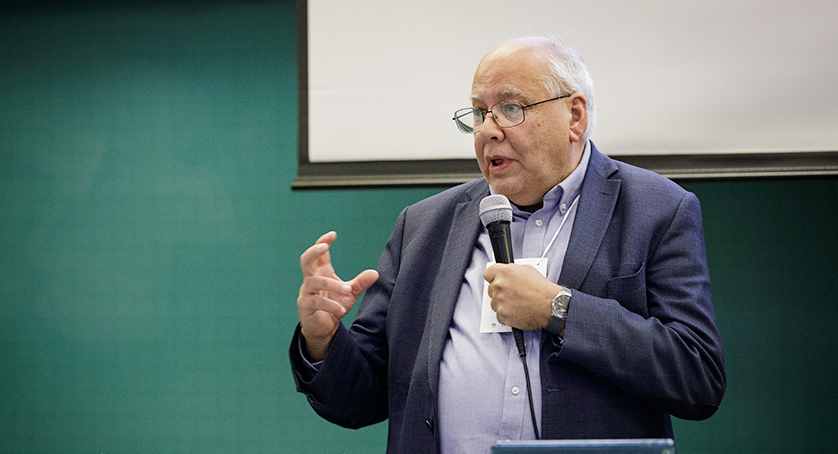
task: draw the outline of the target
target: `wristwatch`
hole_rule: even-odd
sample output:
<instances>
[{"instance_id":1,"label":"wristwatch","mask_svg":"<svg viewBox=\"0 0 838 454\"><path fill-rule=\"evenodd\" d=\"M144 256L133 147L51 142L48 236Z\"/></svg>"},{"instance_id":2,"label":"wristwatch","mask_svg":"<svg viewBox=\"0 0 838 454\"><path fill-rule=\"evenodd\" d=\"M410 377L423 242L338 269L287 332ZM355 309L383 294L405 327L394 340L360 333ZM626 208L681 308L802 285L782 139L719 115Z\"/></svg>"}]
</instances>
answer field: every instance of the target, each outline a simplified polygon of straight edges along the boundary
<instances>
[{"instance_id":1,"label":"wristwatch","mask_svg":"<svg viewBox=\"0 0 838 454\"><path fill-rule=\"evenodd\" d=\"M567 318L567 313L572 295L572 290L563 286L560 292L552 299L552 315L547 325L544 330L558 337L565 327Z\"/></svg>"}]
</instances>

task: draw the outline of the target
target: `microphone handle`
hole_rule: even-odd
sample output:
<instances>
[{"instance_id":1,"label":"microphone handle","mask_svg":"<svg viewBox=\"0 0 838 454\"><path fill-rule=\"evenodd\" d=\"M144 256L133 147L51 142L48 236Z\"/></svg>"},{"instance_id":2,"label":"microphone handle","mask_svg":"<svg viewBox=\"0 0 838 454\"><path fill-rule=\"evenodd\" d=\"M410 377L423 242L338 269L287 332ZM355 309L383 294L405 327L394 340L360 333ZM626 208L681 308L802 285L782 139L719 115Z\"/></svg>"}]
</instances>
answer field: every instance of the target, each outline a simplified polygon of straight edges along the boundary
<instances>
[{"instance_id":1,"label":"microphone handle","mask_svg":"<svg viewBox=\"0 0 838 454\"><path fill-rule=\"evenodd\" d=\"M511 242L510 223L505 221L496 221L491 223L487 226L495 258L496 263L505 263L509 264L514 262ZM526 353L522 330L516 328L512 328L514 338L520 355L524 357Z\"/></svg>"},{"instance_id":2,"label":"microphone handle","mask_svg":"<svg viewBox=\"0 0 838 454\"><path fill-rule=\"evenodd\" d=\"M510 223L505 221L496 221L491 223L487 226L496 263L514 263L511 240Z\"/></svg>"}]
</instances>

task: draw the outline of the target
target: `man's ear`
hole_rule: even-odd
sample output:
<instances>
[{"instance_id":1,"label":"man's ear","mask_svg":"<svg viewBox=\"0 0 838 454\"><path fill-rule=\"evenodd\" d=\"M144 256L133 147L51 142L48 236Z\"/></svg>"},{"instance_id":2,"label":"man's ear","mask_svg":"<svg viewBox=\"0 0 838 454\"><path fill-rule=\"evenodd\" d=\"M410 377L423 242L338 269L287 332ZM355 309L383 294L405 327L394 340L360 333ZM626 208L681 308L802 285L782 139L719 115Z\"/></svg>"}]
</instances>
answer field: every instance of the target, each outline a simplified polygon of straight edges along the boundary
<instances>
[{"instance_id":1,"label":"man's ear","mask_svg":"<svg viewBox=\"0 0 838 454\"><path fill-rule=\"evenodd\" d=\"M581 140L586 130L588 122L587 107L587 102L584 96L580 93L576 93L570 98L571 108L570 136L571 142L577 142Z\"/></svg>"}]
</instances>

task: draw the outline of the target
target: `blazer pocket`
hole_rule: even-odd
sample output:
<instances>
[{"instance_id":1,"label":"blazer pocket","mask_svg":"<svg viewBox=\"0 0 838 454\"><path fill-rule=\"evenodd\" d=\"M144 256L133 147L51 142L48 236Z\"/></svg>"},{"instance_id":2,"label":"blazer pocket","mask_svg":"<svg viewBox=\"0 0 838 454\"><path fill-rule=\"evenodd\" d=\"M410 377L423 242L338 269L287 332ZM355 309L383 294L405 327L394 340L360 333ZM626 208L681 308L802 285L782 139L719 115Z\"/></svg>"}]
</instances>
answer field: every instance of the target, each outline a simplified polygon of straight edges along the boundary
<instances>
[{"instance_id":1,"label":"blazer pocket","mask_svg":"<svg viewBox=\"0 0 838 454\"><path fill-rule=\"evenodd\" d=\"M648 317L647 310L645 275L645 262L640 265L638 270L629 275L615 277L608 281L607 286L608 298L616 300L623 306L634 312Z\"/></svg>"}]
</instances>

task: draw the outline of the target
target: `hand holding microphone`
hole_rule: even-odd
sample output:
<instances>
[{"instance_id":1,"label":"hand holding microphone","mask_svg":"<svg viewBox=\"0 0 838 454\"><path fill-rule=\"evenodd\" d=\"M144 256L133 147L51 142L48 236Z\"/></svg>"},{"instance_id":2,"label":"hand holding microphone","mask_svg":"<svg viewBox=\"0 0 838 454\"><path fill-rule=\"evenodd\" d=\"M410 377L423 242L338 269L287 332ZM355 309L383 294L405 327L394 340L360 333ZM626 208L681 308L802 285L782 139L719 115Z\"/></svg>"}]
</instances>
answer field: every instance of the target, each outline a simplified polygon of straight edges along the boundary
<instances>
[{"instance_id":1,"label":"hand holding microphone","mask_svg":"<svg viewBox=\"0 0 838 454\"><path fill-rule=\"evenodd\" d=\"M497 313L498 321L518 329L533 330L545 327L549 321L552 314L551 301L561 288L558 284L549 281L534 267L527 265L514 265L510 227L512 219L512 208L508 199L501 194L486 196L480 203L480 219L489 232L496 264L488 268L483 275L489 286L488 293L492 300L492 308Z\"/></svg>"}]
</instances>

